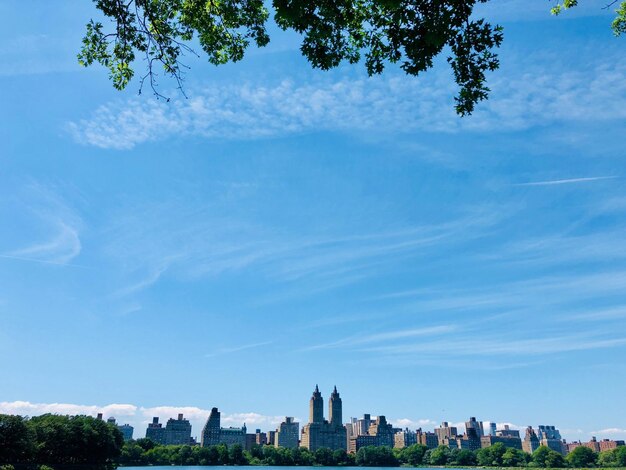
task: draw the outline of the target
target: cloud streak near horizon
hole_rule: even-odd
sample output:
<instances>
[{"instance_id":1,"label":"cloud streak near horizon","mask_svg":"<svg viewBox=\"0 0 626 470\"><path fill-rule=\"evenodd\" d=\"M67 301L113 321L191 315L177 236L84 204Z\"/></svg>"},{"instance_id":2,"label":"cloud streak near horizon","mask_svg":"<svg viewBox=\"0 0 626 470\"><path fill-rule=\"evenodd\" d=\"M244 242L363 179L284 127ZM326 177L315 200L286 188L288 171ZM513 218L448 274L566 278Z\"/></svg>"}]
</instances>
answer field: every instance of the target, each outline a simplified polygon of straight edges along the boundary
<instances>
[{"instance_id":1,"label":"cloud streak near horizon","mask_svg":"<svg viewBox=\"0 0 626 470\"><path fill-rule=\"evenodd\" d=\"M461 119L454 114L452 100L455 88L445 73L435 71L427 76L416 79L390 74L383 77L365 78L325 78L306 82L287 79L271 84L248 82L242 85L216 85L210 88L190 90L190 100L166 103L144 98L113 102L100 106L89 117L67 123L67 130L76 142L94 147L127 150L141 144L178 136L196 136L208 139L246 140L285 136L315 131L391 134L415 132L455 133L460 131L481 132L504 132L531 128L555 121L570 122L601 121L626 118L626 85L622 79L626 70L626 60L597 64L585 74L566 72L549 74L539 67L511 77L495 76L490 80L491 99L480 104L473 116Z\"/></svg>"}]
</instances>

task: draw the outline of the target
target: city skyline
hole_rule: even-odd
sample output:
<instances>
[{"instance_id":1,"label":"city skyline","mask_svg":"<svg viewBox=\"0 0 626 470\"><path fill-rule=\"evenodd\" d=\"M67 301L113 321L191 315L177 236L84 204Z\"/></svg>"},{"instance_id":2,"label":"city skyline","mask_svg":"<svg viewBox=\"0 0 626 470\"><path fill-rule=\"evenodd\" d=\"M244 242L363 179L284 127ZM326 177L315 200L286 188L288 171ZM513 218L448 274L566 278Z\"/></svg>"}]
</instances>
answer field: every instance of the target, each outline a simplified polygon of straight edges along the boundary
<instances>
[{"instance_id":1,"label":"city skyline","mask_svg":"<svg viewBox=\"0 0 626 470\"><path fill-rule=\"evenodd\" d=\"M348 419L342 419L342 403L335 384L329 397L328 408L328 416L324 411L323 396L316 384L309 406L307 420L287 415L281 416L267 416L256 413L237 413L223 416L218 407L213 407L209 410L193 407L160 407L140 410L144 418L153 412L151 418L138 421L131 417L132 406L117 404L102 409L108 409L108 413L96 410L96 406L86 407L66 406L58 404L51 405L43 411L55 414L85 414L94 416L120 426L131 425L134 429L133 438L147 437L164 444L169 443L181 444L180 439L171 442L160 434L157 438L151 430L158 426L157 431L164 432L172 423L181 422L189 428L183 434L188 433L195 443L202 445L213 445L223 442L245 444L246 431L276 431L283 424L293 422L306 428L313 423L344 427L356 424L362 415L368 420L363 432L381 416L387 425L386 416L382 413L378 415L369 413L353 415ZM469 420L454 422L444 418L439 422L429 419L392 418L388 420L390 426L397 430L416 430L432 432L438 436L440 444L450 437L466 435L473 428L477 429L478 445L482 435L494 436L503 432L506 436L510 428L520 438L523 431L537 427L540 433L545 424L520 425L509 422L497 422L486 420L477 421L474 416ZM557 429L558 440L564 439L569 442L578 442L595 439L621 438L621 431L609 428L584 433ZM0 412L29 416L27 403L22 404L7 410L7 404L0 402ZM219 439L220 428L225 430L233 436L241 431L242 437L227 437L225 441ZM441 427L452 429L452 435L448 432L439 435ZM344 443L350 441L350 433L346 436L345 431L342 438ZM309 448L308 438L302 445ZM332 399L338 400L339 404L333 405ZM207 434L207 429L213 429L212 434ZM301 427L299 432L309 433ZM176 414L170 417L167 412ZM343 448L350 451L349 445ZM116 409L119 415L113 415ZM555 429L554 425L547 428ZM160 416L157 412L165 414ZM313 450L319 447L315 445Z\"/></svg>"},{"instance_id":2,"label":"city skyline","mask_svg":"<svg viewBox=\"0 0 626 470\"><path fill-rule=\"evenodd\" d=\"M478 12L504 28L500 70L488 73L489 100L479 103L474 114L461 119L454 112L454 79L443 55L427 73L409 78L396 67L370 79L363 67L346 64L330 72L312 70L299 50L301 37L272 26L269 47L251 51L242 62L216 67L189 55L184 98L170 81L159 79L160 89L171 101L158 100L132 81L123 93L113 89L106 70L76 64L85 25L97 13L92 2L2 0L0 15L8 20L0 32L0 288L0 413L102 413L142 430L155 415L165 422L183 412L198 438L212 408L219 406L223 426L271 429L288 415L305 425L312 386L317 382L327 401L335 384L340 387L343 418L384 415L389 422L431 429L444 421L463 424L469 416L519 426L555 424L566 439L626 438L626 159L626 61L623 36L615 39L610 27L614 14L589 1L554 18L548 2L497 0L478 5Z\"/></svg>"}]
</instances>

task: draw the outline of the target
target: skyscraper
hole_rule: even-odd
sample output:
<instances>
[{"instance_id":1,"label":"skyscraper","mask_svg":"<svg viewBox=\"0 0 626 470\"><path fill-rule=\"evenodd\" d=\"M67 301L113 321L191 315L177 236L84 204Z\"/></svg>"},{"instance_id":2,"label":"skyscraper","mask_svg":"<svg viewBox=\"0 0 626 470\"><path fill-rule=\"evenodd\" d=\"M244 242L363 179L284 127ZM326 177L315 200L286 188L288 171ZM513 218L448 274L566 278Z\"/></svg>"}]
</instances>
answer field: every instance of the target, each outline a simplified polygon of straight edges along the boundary
<instances>
[{"instance_id":1,"label":"skyscraper","mask_svg":"<svg viewBox=\"0 0 626 470\"><path fill-rule=\"evenodd\" d=\"M323 414L323 399L318 387L317 384L310 400L310 414L309 423L321 423L324 421Z\"/></svg>"},{"instance_id":2,"label":"skyscraper","mask_svg":"<svg viewBox=\"0 0 626 470\"><path fill-rule=\"evenodd\" d=\"M329 401L329 417L330 425L335 428L341 427L343 426L342 417L342 401L335 385Z\"/></svg>"},{"instance_id":3,"label":"skyscraper","mask_svg":"<svg viewBox=\"0 0 626 470\"><path fill-rule=\"evenodd\" d=\"M217 407L212 408L212 409L205 425L202 432L201 443L202 446L205 447L219 444L220 430L220 425L221 415Z\"/></svg>"}]
</instances>

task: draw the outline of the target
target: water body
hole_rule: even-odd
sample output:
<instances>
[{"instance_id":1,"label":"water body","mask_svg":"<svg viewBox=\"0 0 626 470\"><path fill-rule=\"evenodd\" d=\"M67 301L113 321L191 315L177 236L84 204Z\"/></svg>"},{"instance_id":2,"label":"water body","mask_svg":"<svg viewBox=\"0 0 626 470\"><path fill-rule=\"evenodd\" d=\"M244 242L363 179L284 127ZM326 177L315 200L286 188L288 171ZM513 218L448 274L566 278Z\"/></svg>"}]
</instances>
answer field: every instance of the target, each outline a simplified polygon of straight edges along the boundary
<instances>
[{"instance_id":1,"label":"water body","mask_svg":"<svg viewBox=\"0 0 626 470\"><path fill-rule=\"evenodd\" d=\"M195 470L216 469L220 469L224 470L225 466L139 466L135 467L118 467L121 468L126 468L134 470ZM252 468L259 468L271 470L319 470L324 467L315 466L262 466ZM390 470L390 467L337 467L340 468L346 469L375 470ZM441 468L423 467L418 470L441 470Z\"/></svg>"}]
</instances>

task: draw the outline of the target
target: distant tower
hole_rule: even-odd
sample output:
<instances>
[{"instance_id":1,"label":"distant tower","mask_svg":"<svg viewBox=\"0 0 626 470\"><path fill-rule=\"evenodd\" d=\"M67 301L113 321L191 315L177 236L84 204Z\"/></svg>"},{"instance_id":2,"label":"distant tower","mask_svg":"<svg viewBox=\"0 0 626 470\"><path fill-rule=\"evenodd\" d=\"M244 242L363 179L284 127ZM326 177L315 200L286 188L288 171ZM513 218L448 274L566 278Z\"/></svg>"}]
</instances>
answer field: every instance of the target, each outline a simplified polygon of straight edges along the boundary
<instances>
[{"instance_id":1,"label":"distant tower","mask_svg":"<svg viewBox=\"0 0 626 470\"><path fill-rule=\"evenodd\" d=\"M323 399L321 394L317 385L310 400L310 415L309 422L314 423L324 423L323 410Z\"/></svg>"},{"instance_id":2,"label":"distant tower","mask_svg":"<svg viewBox=\"0 0 626 470\"><path fill-rule=\"evenodd\" d=\"M336 428L343 426L342 419L342 401L336 387L336 385L330 397L329 404L329 419L331 426Z\"/></svg>"}]
</instances>

